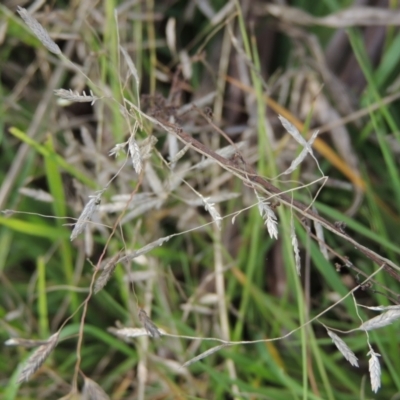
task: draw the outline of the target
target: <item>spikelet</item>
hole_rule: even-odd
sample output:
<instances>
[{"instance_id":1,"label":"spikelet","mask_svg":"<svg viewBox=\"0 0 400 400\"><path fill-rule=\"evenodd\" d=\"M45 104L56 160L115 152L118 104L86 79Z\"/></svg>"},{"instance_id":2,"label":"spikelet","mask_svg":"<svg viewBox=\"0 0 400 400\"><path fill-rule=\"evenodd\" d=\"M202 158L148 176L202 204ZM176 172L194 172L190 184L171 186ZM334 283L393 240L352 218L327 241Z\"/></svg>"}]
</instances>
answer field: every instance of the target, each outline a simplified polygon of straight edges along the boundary
<instances>
[{"instance_id":1,"label":"spikelet","mask_svg":"<svg viewBox=\"0 0 400 400\"><path fill-rule=\"evenodd\" d=\"M141 173L142 169L142 164L139 146L138 145L132 134L129 140L128 145L129 153L131 157L132 163L135 170L138 175Z\"/></svg>"},{"instance_id":2,"label":"spikelet","mask_svg":"<svg viewBox=\"0 0 400 400\"><path fill-rule=\"evenodd\" d=\"M149 336L149 335L148 331L144 328L119 328L119 329L112 327L111 327L107 330L111 333L112 333L117 336L125 338L134 338L144 336ZM161 330L159 330L160 334L164 332Z\"/></svg>"},{"instance_id":3,"label":"spikelet","mask_svg":"<svg viewBox=\"0 0 400 400\"><path fill-rule=\"evenodd\" d=\"M204 197L200 195L203 202L205 208L209 213L219 229L221 229L221 221L222 219L215 207L215 203L213 203L209 202L209 198L204 198Z\"/></svg>"},{"instance_id":4,"label":"spikelet","mask_svg":"<svg viewBox=\"0 0 400 400\"><path fill-rule=\"evenodd\" d=\"M101 196L105 189L104 189L94 194L96 195L89 196L89 202L85 206L77 221L71 234L70 239L72 241L84 230L87 224L91 219L97 207L101 200Z\"/></svg>"},{"instance_id":5,"label":"spikelet","mask_svg":"<svg viewBox=\"0 0 400 400\"><path fill-rule=\"evenodd\" d=\"M271 207L269 206L269 202L267 201L262 197L255 191L255 194L258 200L258 208L261 216L264 220L264 222L267 227L268 232L271 238L275 238L276 239L278 238L277 219L275 214Z\"/></svg>"},{"instance_id":6,"label":"spikelet","mask_svg":"<svg viewBox=\"0 0 400 400\"><path fill-rule=\"evenodd\" d=\"M211 355L215 353L223 348L227 346L227 344L221 344L223 345L218 345L202 353L188 361L183 364L182 367L186 367Z\"/></svg>"},{"instance_id":7,"label":"spikelet","mask_svg":"<svg viewBox=\"0 0 400 400\"><path fill-rule=\"evenodd\" d=\"M380 328L386 326L399 319L400 317L400 309L389 309L388 311L363 323L358 329L367 331Z\"/></svg>"},{"instance_id":8,"label":"spikelet","mask_svg":"<svg viewBox=\"0 0 400 400\"><path fill-rule=\"evenodd\" d=\"M38 21L30 15L28 11L24 8L18 6L17 11L26 24L35 35L46 48L54 54L59 55L62 53L58 45L53 41L48 33Z\"/></svg>"},{"instance_id":9,"label":"spikelet","mask_svg":"<svg viewBox=\"0 0 400 400\"><path fill-rule=\"evenodd\" d=\"M40 368L56 346L58 341L59 336L59 332L57 332L48 339L46 343L37 348L35 352L30 356L21 372L20 373L17 382L20 383L26 381L28 381L31 376Z\"/></svg>"},{"instance_id":10,"label":"spikelet","mask_svg":"<svg viewBox=\"0 0 400 400\"><path fill-rule=\"evenodd\" d=\"M375 353L373 349L371 348L370 347L370 352L367 354L370 356L369 363L369 368L371 384L372 391L376 393L379 389L381 385L381 369L378 357L380 355L379 353Z\"/></svg>"},{"instance_id":11,"label":"spikelet","mask_svg":"<svg viewBox=\"0 0 400 400\"><path fill-rule=\"evenodd\" d=\"M92 106L99 98L98 97L94 95L92 91L90 91L90 95L86 95L85 91L84 90L82 96L78 93L73 92L71 89L69 91L64 89L56 89L58 90L54 90L54 94L62 99L66 100L70 102L90 102Z\"/></svg>"},{"instance_id":12,"label":"spikelet","mask_svg":"<svg viewBox=\"0 0 400 400\"><path fill-rule=\"evenodd\" d=\"M358 367L358 360L354 353L352 351L342 339L337 335L333 332L328 329L327 330L328 334L339 351L352 366Z\"/></svg>"}]
</instances>

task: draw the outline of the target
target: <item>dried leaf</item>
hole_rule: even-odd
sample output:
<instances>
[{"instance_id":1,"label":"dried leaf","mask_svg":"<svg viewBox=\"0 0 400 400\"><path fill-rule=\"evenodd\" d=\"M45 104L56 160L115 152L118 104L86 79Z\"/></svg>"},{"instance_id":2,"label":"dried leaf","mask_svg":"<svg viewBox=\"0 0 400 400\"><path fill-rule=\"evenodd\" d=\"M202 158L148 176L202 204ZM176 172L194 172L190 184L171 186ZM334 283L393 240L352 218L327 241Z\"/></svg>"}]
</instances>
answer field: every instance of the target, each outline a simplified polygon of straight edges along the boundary
<instances>
[{"instance_id":1,"label":"dried leaf","mask_svg":"<svg viewBox=\"0 0 400 400\"><path fill-rule=\"evenodd\" d=\"M169 164L171 165L174 164L180 159L184 156L191 146L189 145L185 145L181 150L176 153L174 157L169 160Z\"/></svg>"},{"instance_id":2,"label":"dried leaf","mask_svg":"<svg viewBox=\"0 0 400 400\"><path fill-rule=\"evenodd\" d=\"M169 49L174 56L176 55L176 19L171 17L170 17L167 22L166 27L166 37L167 45Z\"/></svg>"},{"instance_id":3,"label":"dried leaf","mask_svg":"<svg viewBox=\"0 0 400 400\"><path fill-rule=\"evenodd\" d=\"M121 46L120 45L120 50L123 55L126 62L129 70L131 74L134 78L138 88L140 83L138 72L131 58L126 50Z\"/></svg>"},{"instance_id":4,"label":"dried leaf","mask_svg":"<svg viewBox=\"0 0 400 400\"><path fill-rule=\"evenodd\" d=\"M58 45L53 41L48 33L38 21L33 17L29 13L25 8L19 7L18 6L17 11L26 24L35 35L46 48L54 54L59 55L62 53Z\"/></svg>"},{"instance_id":5,"label":"dried leaf","mask_svg":"<svg viewBox=\"0 0 400 400\"><path fill-rule=\"evenodd\" d=\"M291 224L291 241L294 253L295 259L296 270L299 277L301 274L301 261L297 237L295 231L294 222L292 217Z\"/></svg>"},{"instance_id":6,"label":"dried leaf","mask_svg":"<svg viewBox=\"0 0 400 400\"><path fill-rule=\"evenodd\" d=\"M21 194L39 201L46 202L50 203L53 202L53 198L49 193L44 191L40 189L33 189L25 187L22 187L17 191Z\"/></svg>"},{"instance_id":7,"label":"dried leaf","mask_svg":"<svg viewBox=\"0 0 400 400\"><path fill-rule=\"evenodd\" d=\"M20 338L9 338L4 344L8 346L21 346L27 348L31 348L47 344L49 340L35 340Z\"/></svg>"},{"instance_id":8,"label":"dried leaf","mask_svg":"<svg viewBox=\"0 0 400 400\"><path fill-rule=\"evenodd\" d=\"M220 215L216 209L214 203L209 202L209 198L204 198L204 197L200 195L201 198L203 202L205 208L209 213L219 229L221 229L221 221L222 219Z\"/></svg>"},{"instance_id":9,"label":"dried leaf","mask_svg":"<svg viewBox=\"0 0 400 400\"><path fill-rule=\"evenodd\" d=\"M125 328L117 329L113 327L111 327L107 330L117 336L128 338L132 338L144 336L148 336L149 335L146 329L144 328Z\"/></svg>"},{"instance_id":10,"label":"dried leaf","mask_svg":"<svg viewBox=\"0 0 400 400\"><path fill-rule=\"evenodd\" d=\"M361 306L370 310L377 311L395 310L400 310L400 305L393 305L389 306Z\"/></svg>"},{"instance_id":11,"label":"dried leaf","mask_svg":"<svg viewBox=\"0 0 400 400\"><path fill-rule=\"evenodd\" d=\"M128 261L130 261L137 257L150 251L155 248L155 247L160 246L165 242L169 240L174 235L170 235L156 240L152 242L138 250L132 252L120 258L117 262L118 263Z\"/></svg>"},{"instance_id":12,"label":"dried leaf","mask_svg":"<svg viewBox=\"0 0 400 400\"><path fill-rule=\"evenodd\" d=\"M391 25L400 26L400 10L398 10L376 7L352 7L345 10L334 13L324 17L315 17L297 8L278 5L276 4L268 4L262 7L268 13L276 17L289 23L300 25L320 25L335 28L341 28L357 26L387 26Z\"/></svg>"},{"instance_id":13,"label":"dried leaf","mask_svg":"<svg viewBox=\"0 0 400 400\"><path fill-rule=\"evenodd\" d=\"M146 202L141 204L134 208L134 209L124 216L121 222L121 225L123 225L150 210L157 209L159 209L161 205L165 202L161 199L157 198L156 199L152 198L154 199L150 199Z\"/></svg>"},{"instance_id":14,"label":"dried leaf","mask_svg":"<svg viewBox=\"0 0 400 400\"><path fill-rule=\"evenodd\" d=\"M183 50L179 52L179 56L180 62L182 66L182 73L185 79L187 80L191 80L192 76L192 62L187 51Z\"/></svg>"},{"instance_id":15,"label":"dried leaf","mask_svg":"<svg viewBox=\"0 0 400 400\"><path fill-rule=\"evenodd\" d=\"M136 85L136 94L138 106L138 107L140 111L140 81L139 77L138 72L133 61L126 50L121 46L119 46L120 50L122 53L127 64L129 70L132 76L134 77ZM127 114L125 118L129 118L129 114L124 106L121 111L122 111L124 115ZM142 117L140 113L139 116L139 120L142 121ZM116 19L118 22L117 15L115 15Z\"/></svg>"},{"instance_id":16,"label":"dried leaf","mask_svg":"<svg viewBox=\"0 0 400 400\"><path fill-rule=\"evenodd\" d=\"M207 201L214 203L219 203L239 197L241 195L240 193L228 192L221 191L217 194L209 197ZM193 198L186 199L182 199L185 203L191 206L196 207L200 206L204 204L202 200L203 199L201 199L197 197L193 197Z\"/></svg>"},{"instance_id":17,"label":"dried leaf","mask_svg":"<svg viewBox=\"0 0 400 400\"><path fill-rule=\"evenodd\" d=\"M243 140L242 142L236 143L235 147L231 145L222 148L217 150L216 153L221 156L225 158L229 158L231 157L236 153L244 148L246 144ZM192 167L194 169L203 169L217 162L213 159L211 158L207 158Z\"/></svg>"},{"instance_id":18,"label":"dried leaf","mask_svg":"<svg viewBox=\"0 0 400 400\"><path fill-rule=\"evenodd\" d=\"M270 208L269 203L265 198L261 197L255 190L255 194L258 200L258 207L261 217L263 218L264 222L267 227L268 232L271 238L275 238L276 239L278 238L277 219L275 214L271 207Z\"/></svg>"},{"instance_id":19,"label":"dried leaf","mask_svg":"<svg viewBox=\"0 0 400 400\"><path fill-rule=\"evenodd\" d=\"M179 150L179 146L177 137L171 134L169 134L167 138L168 144L168 152L169 156L167 157L171 160L174 159ZM170 163L170 167L173 171L175 168L175 163ZM170 122L174 123L174 119L171 115L170 120Z\"/></svg>"}]
</instances>

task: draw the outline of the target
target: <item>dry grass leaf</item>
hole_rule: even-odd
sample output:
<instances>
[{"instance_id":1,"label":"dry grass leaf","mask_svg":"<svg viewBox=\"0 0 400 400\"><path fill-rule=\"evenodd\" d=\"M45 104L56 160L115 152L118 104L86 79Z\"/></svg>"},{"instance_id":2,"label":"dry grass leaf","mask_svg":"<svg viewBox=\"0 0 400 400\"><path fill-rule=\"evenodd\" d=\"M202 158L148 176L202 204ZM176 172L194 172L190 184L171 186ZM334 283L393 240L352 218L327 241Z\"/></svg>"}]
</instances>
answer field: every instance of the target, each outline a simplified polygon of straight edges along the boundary
<instances>
[{"instance_id":1,"label":"dry grass leaf","mask_svg":"<svg viewBox=\"0 0 400 400\"><path fill-rule=\"evenodd\" d=\"M362 305L363 308L366 308L370 310L377 311L395 310L399 310L400 312L400 305L382 306L366 306Z\"/></svg>"},{"instance_id":2,"label":"dry grass leaf","mask_svg":"<svg viewBox=\"0 0 400 400\"><path fill-rule=\"evenodd\" d=\"M186 362L182 365L183 368L187 367L195 363L196 362L201 360L215 353L228 345L229 344L223 344L214 347L204 352L197 356Z\"/></svg>"},{"instance_id":3,"label":"dry grass leaf","mask_svg":"<svg viewBox=\"0 0 400 400\"><path fill-rule=\"evenodd\" d=\"M353 147L350 135L345 125L341 125L331 129L331 133L330 135L336 149L349 166L361 176L359 168L359 162ZM326 97L322 93L318 93L318 83L314 81L310 83L311 96L318 96L318 99L315 103L314 110L315 116L321 125L328 125L341 119L340 115L336 109L331 105Z\"/></svg>"},{"instance_id":4,"label":"dry grass leaf","mask_svg":"<svg viewBox=\"0 0 400 400\"><path fill-rule=\"evenodd\" d=\"M31 348L47 344L49 340L35 340L19 338L11 338L4 342L5 345L10 346L19 346L27 348Z\"/></svg>"},{"instance_id":5,"label":"dry grass leaf","mask_svg":"<svg viewBox=\"0 0 400 400\"><path fill-rule=\"evenodd\" d=\"M82 400L80 393L78 393L76 389L74 390L73 388L73 391L62 397L57 399L58 400Z\"/></svg>"},{"instance_id":6,"label":"dry grass leaf","mask_svg":"<svg viewBox=\"0 0 400 400\"><path fill-rule=\"evenodd\" d=\"M160 246L165 242L169 240L174 235L170 235L156 240L152 242L138 250L129 253L119 259L118 259L117 263L123 262L126 261L130 261L137 257L150 251L155 248L155 247Z\"/></svg>"},{"instance_id":7,"label":"dry grass leaf","mask_svg":"<svg viewBox=\"0 0 400 400\"><path fill-rule=\"evenodd\" d=\"M223 157L228 159L234 155L238 150L240 151L244 149L246 145L246 141L241 141L234 146L230 145L217 150L216 151L217 154ZM210 158L206 158L200 162L192 167L192 169L197 169L201 170L206 168L211 165L215 164L216 162L214 159Z\"/></svg>"},{"instance_id":8,"label":"dry grass leaf","mask_svg":"<svg viewBox=\"0 0 400 400\"><path fill-rule=\"evenodd\" d=\"M391 25L400 26L400 10L396 10L376 7L352 7L345 10L334 13L324 17L315 17L297 8L278 5L276 4L268 4L263 6L258 11L262 13L267 13L288 23L300 25L320 25L335 28L342 28L354 26L375 26L379 25L386 26Z\"/></svg>"},{"instance_id":9,"label":"dry grass leaf","mask_svg":"<svg viewBox=\"0 0 400 400\"><path fill-rule=\"evenodd\" d=\"M294 225L293 217L292 216L291 223L291 241L294 253L295 259L296 271L299 277L301 274L301 260L300 256L299 247Z\"/></svg>"},{"instance_id":10,"label":"dry grass leaf","mask_svg":"<svg viewBox=\"0 0 400 400\"><path fill-rule=\"evenodd\" d=\"M164 366L170 371L174 374L181 376L185 376L189 374L188 370L184 368L182 368L182 365L178 362L174 360L170 359L165 359L167 358L157 356L153 354L149 354L150 359L154 362L156 362Z\"/></svg>"},{"instance_id":11,"label":"dry grass leaf","mask_svg":"<svg viewBox=\"0 0 400 400\"><path fill-rule=\"evenodd\" d=\"M389 325L400 318L400 309L390 309L384 313L365 322L358 328L356 329L360 330L364 330L367 331L376 329Z\"/></svg>"},{"instance_id":12,"label":"dry grass leaf","mask_svg":"<svg viewBox=\"0 0 400 400\"><path fill-rule=\"evenodd\" d=\"M127 214L125 215L121 221L121 225L123 225L148 211L155 209L159 209L165 200L157 198L155 199L153 198L144 203L142 203Z\"/></svg>"},{"instance_id":13,"label":"dry grass leaf","mask_svg":"<svg viewBox=\"0 0 400 400\"><path fill-rule=\"evenodd\" d=\"M172 17L168 19L166 26L166 37L167 45L171 53L172 53L175 57L177 53L176 48L176 19Z\"/></svg>"},{"instance_id":14,"label":"dry grass leaf","mask_svg":"<svg viewBox=\"0 0 400 400\"><path fill-rule=\"evenodd\" d=\"M268 201L262 197L255 191L256 196L258 201L258 207L260 214L264 221L264 223L267 227L268 232L271 238L278 239L278 231L277 227L278 225L277 218L274 212L270 206Z\"/></svg>"},{"instance_id":15,"label":"dry grass leaf","mask_svg":"<svg viewBox=\"0 0 400 400\"><path fill-rule=\"evenodd\" d=\"M25 187L21 187L18 191L19 193L23 195L39 201L50 203L52 203L54 199L53 198L49 193L44 191L40 189L34 189Z\"/></svg>"},{"instance_id":16,"label":"dry grass leaf","mask_svg":"<svg viewBox=\"0 0 400 400\"><path fill-rule=\"evenodd\" d=\"M192 67L192 62L189 55L187 51L183 50L179 52L179 57L182 67L182 73L185 79L189 81L192 77L193 68Z\"/></svg>"}]
</instances>

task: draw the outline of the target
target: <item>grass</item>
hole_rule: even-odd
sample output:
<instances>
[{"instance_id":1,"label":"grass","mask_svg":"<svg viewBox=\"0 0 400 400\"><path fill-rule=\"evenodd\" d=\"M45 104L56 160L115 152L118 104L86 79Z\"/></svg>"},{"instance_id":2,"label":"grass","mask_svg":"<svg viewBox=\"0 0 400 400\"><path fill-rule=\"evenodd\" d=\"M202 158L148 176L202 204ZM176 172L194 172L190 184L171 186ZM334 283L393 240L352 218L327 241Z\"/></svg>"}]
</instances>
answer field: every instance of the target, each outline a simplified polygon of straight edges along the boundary
<instances>
[{"instance_id":1,"label":"grass","mask_svg":"<svg viewBox=\"0 0 400 400\"><path fill-rule=\"evenodd\" d=\"M36 398L73 398L79 390L89 398L188 399L392 399L400 390L396 311L386 311L390 324L366 332L355 328L380 314L368 308L398 304L398 240L400 185L399 171L399 126L396 76L400 56L397 50L400 36L394 27L384 25L379 57L371 57L371 42L364 37L374 29L350 25L345 29L349 52L337 50L344 66L353 62L353 69L331 68L353 108L343 115L332 87L322 78L321 64L310 44L314 39L325 53L340 29L323 26L286 26L262 12L252 19L236 0L221 19L213 19L210 12L224 9L224 1L201 2L203 9L181 2L163 3L148 1L132 4L122 1L66 3L56 2L34 14L64 53L59 57L46 50L7 4L0 7L5 34L0 52L0 183L0 275L2 287L0 306L0 338L3 343L13 337L18 346L4 346L0 363L0 397L6 400ZM320 172L309 154L292 174L281 175L304 148L282 128L277 115L281 114L308 140L315 129L322 128L312 147L324 174L330 178L321 191ZM316 9L314 1L293 1L291 6L318 17L344 9L350 2L324 1ZM72 228L93 195L103 188L100 205L93 202L77 238L70 241ZM351 143L339 150L330 136L340 132L329 127L333 122L345 126ZM381 372L371 376L382 384L371 388L370 369L371 349L377 353ZM321 222L330 259L324 259L313 222ZM53 90L73 89L76 101L65 107ZM57 332L61 333L55 348L41 342L32 349L23 340L46 340ZM175 111L216 91L206 102L179 115ZM336 333L347 347L339 353L324 327ZM18 381L28 359L34 366L27 383ZM343 356L350 350L358 359L359 368L352 367ZM232 154L221 159L214 152L231 144ZM92 290L100 275L107 284L95 295ZM266 201L263 220L258 209L256 194ZM294 242L299 246L301 276L294 254ZM270 214L277 216L278 241L273 238L274 220ZM276 34L266 44L265 25ZM92 91L97 98L93 104L82 96ZM390 1L391 13L398 12L398 1ZM181 158L169 161L189 143ZM206 158L215 160L204 168L200 163ZM119 155L108 154L119 143ZM364 110L361 117L354 117L355 110ZM355 10L354 22L364 11ZM52 201L41 200L44 191ZM126 49L131 61L119 50ZM298 200L311 210L296 205ZM272 59L265 54L270 46ZM321 217L312 213L312 204Z\"/></svg>"}]
</instances>

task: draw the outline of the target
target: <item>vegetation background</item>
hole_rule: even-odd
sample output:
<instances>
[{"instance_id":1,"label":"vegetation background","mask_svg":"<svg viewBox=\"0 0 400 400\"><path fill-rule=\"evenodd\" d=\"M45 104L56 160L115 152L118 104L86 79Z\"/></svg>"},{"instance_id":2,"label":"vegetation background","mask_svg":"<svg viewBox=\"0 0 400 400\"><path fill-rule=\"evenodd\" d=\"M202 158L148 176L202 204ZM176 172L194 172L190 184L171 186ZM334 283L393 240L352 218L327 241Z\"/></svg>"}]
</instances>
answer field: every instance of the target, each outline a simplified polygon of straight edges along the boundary
<instances>
[{"instance_id":1,"label":"vegetation background","mask_svg":"<svg viewBox=\"0 0 400 400\"><path fill-rule=\"evenodd\" d=\"M277 215L278 240L268 234L275 219L260 214L253 185L217 163L204 163L205 157L191 146L179 160L175 154L186 146L133 109L135 105L153 118L183 131L236 164L238 168L249 165L292 198L312 207L353 239L399 266L400 156L399 112L400 18L399 1L297 0L288 1L69 0L37 1L5 0L0 6L0 266L0 342L15 338L45 341L63 326L58 344L27 382L18 382L19 370L35 350L21 346L2 346L0 361L0 396L3 400L77 398L82 386L87 399L395 399L400 398L400 362L397 308L386 322L346 334L335 331L348 347L338 351L325 327L347 332L380 314L364 307L397 305L399 301L398 273L395 268L381 269L344 238L324 229L324 241L319 226L274 198L269 200L268 208ZM130 261L118 263L106 286L95 295L88 290L106 262L171 234L171 239ZM303 149L282 127L278 114L290 121L306 137L320 129L312 148L327 181L309 154L292 173L280 176ZM24 6L45 28L62 50L62 57L50 53L30 31L15 10ZM105 188L91 222L75 240L70 240L72 226L94 193ZM114 334L119 326L138 328L151 322L138 316L142 308L161 333L174 334L156 340L149 335L133 338ZM134 169L126 145L119 146L120 154L115 157L108 152L134 135L142 163L139 175ZM62 101L53 91L61 88L75 92L73 102ZM220 342L203 338L253 342L215 348ZM358 359L358 369L345 360L350 348ZM377 353L381 370L371 363L371 349ZM214 347L202 360L192 359Z\"/></svg>"}]
</instances>

